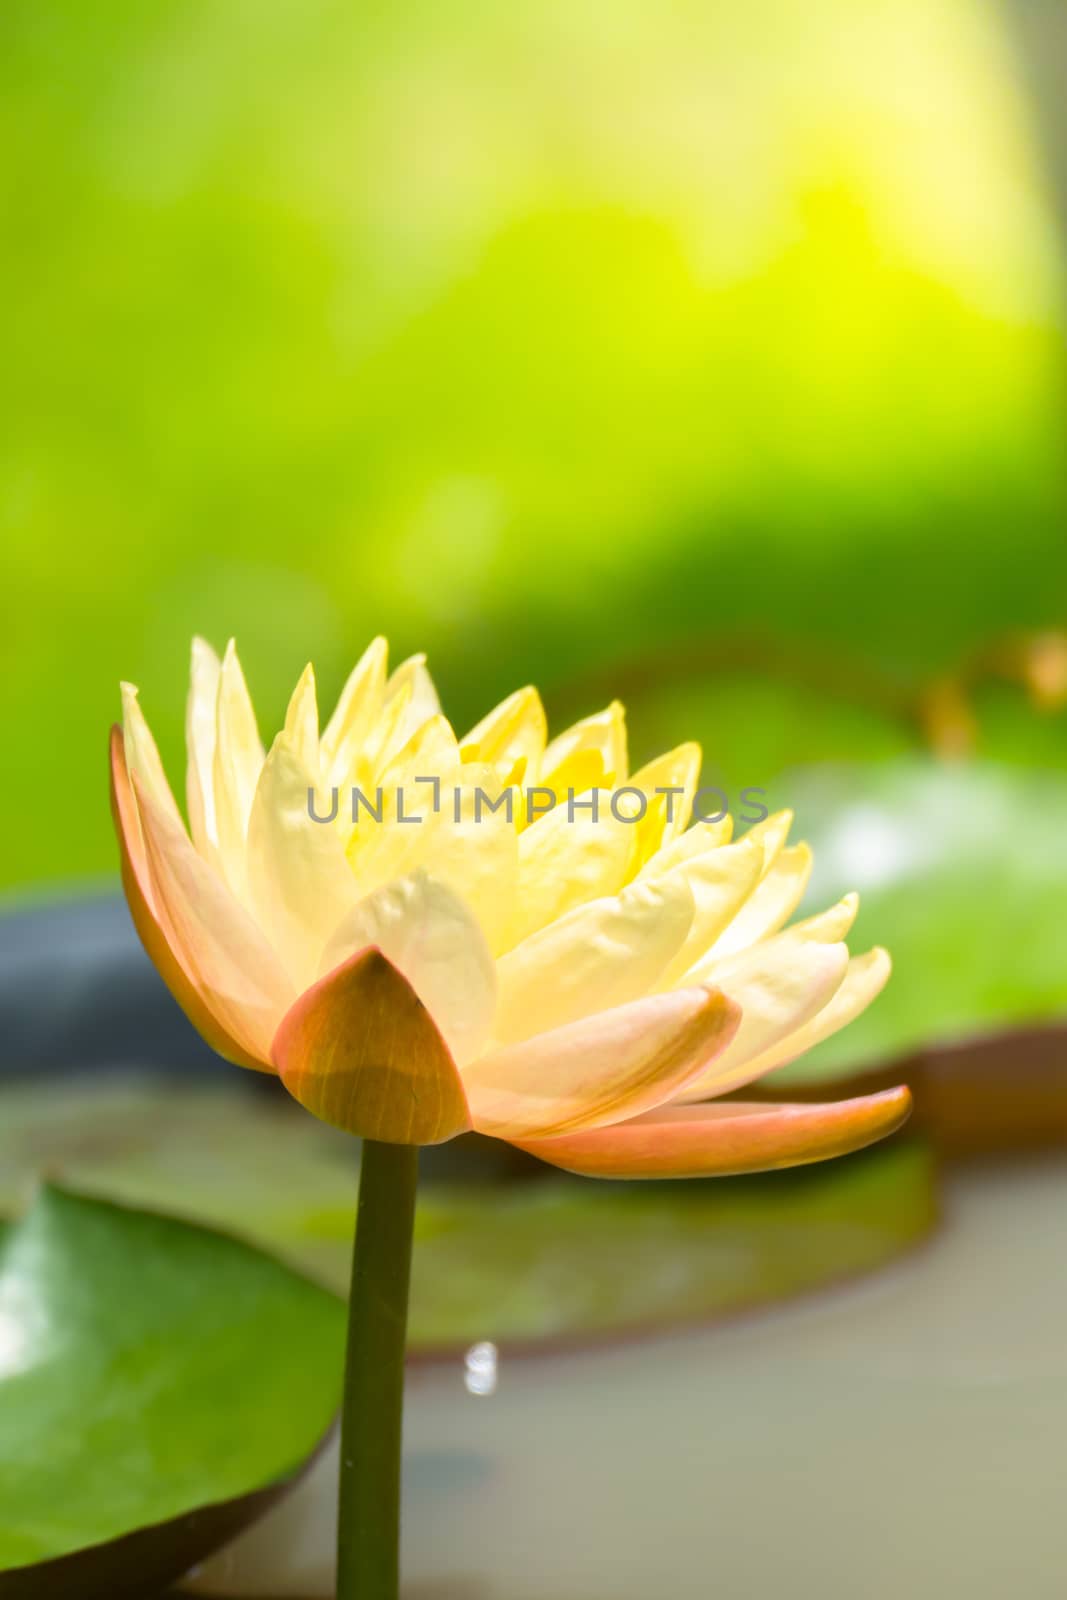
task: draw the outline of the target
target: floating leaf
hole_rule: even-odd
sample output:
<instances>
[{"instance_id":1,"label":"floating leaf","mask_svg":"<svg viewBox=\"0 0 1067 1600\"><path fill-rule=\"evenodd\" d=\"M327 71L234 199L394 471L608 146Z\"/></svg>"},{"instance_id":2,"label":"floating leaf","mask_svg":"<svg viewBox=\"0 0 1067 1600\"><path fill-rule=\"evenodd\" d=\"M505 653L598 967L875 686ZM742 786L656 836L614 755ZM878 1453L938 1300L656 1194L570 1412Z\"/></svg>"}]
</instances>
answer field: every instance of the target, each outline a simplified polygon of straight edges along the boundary
<instances>
[{"instance_id":1,"label":"floating leaf","mask_svg":"<svg viewBox=\"0 0 1067 1600\"><path fill-rule=\"evenodd\" d=\"M338 1401L344 1311L334 1297L241 1242L188 1224L46 1185L22 1219L10 1226L0 1247L0 1595L25 1600L119 1600L164 1586L262 1512L275 1490L297 1475L325 1434Z\"/></svg>"},{"instance_id":2,"label":"floating leaf","mask_svg":"<svg viewBox=\"0 0 1067 1600\"><path fill-rule=\"evenodd\" d=\"M411 1318L411 1348L424 1353L461 1348L484 1338L516 1345L573 1340L712 1317L788 1296L878 1266L921 1237L934 1222L932 1166L923 1149L900 1142L826 1166L735 1181L626 1185L574 1180L530 1163L524 1182L423 1183L418 1210ZM37 1090L5 1090L4 1144L0 1144L0 1203L9 1195L29 1161L46 1161L82 1185L105 1188L131 1202L169 1208L180 1205L280 1251L341 1291L346 1287L355 1192L354 1141L339 1138L289 1104L238 1088L208 1090L150 1081L65 1089L63 1099Z\"/></svg>"},{"instance_id":3,"label":"floating leaf","mask_svg":"<svg viewBox=\"0 0 1067 1600\"><path fill-rule=\"evenodd\" d=\"M924 1236L935 1220L932 1161L923 1147L902 1140L828 1165L728 1182L615 1184L555 1179L514 1187L486 1206L483 1194L432 1200L423 1210L424 1248L416 1250L412 1313L416 1340L431 1349L490 1339L500 1344L574 1340L706 1320L784 1299L878 1267Z\"/></svg>"},{"instance_id":4,"label":"floating leaf","mask_svg":"<svg viewBox=\"0 0 1067 1600\"><path fill-rule=\"evenodd\" d=\"M850 1027L768 1081L778 1096L792 1083L822 1082L912 1051L1067 1015L1067 969L1062 938L1067 892L1067 776L982 764L911 760L864 767L842 767L797 773L783 783L788 803L797 811L796 833L810 840L816 857L807 904L822 907L850 887L861 891L861 911L849 944L856 950L876 941L892 950L895 973L883 995Z\"/></svg>"}]
</instances>

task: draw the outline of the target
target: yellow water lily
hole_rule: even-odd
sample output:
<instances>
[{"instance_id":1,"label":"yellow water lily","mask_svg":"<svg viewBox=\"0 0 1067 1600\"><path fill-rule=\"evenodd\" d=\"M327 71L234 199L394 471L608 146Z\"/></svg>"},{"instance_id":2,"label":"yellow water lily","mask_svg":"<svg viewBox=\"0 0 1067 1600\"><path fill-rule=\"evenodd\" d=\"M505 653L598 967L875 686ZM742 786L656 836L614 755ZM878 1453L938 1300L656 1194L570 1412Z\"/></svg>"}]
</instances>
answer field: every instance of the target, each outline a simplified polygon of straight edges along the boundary
<instances>
[{"instance_id":1,"label":"yellow water lily","mask_svg":"<svg viewBox=\"0 0 1067 1600\"><path fill-rule=\"evenodd\" d=\"M747 1171L817 1160L863 1145L897 1127L910 1108L906 1089L828 1105L779 1105L723 1099L840 1029L876 996L890 972L882 949L850 958L845 940L856 911L856 896L789 927L812 868L807 846L788 844L789 813L769 816L734 839L729 818L690 821L701 765L698 746L686 743L631 774L623 709L616 703L549 739L541 700L533 688L518 690L460 739L444 716L421 656L388 671L386 642L375 639L356 665L327 724L320 729L312 668L297 683L282 728L265 754L237 653L194 641L187 723L186 827L133 687L123 686L123 726L112 734L112 786L126 892L141 939L174 994L207 1041L230 1062L277 1074L292 1095L315 1114L370 1140L401 1145L433 1144L474 1128L575 1172L614 1177L689 1176Z\"/></svg>"}]
</instances>

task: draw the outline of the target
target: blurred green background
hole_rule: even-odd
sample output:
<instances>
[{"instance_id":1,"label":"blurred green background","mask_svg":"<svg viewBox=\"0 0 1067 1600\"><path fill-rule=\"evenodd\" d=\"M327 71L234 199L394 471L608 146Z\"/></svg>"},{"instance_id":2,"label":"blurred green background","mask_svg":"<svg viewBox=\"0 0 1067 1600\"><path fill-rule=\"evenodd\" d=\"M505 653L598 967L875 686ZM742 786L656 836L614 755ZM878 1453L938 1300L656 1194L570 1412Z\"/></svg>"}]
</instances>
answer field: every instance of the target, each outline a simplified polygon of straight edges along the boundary
<instances>
[{"instance_id":1,"label":"blurred green background","mask_svg":"<svg viewBox=\"0 0 1067 1600\"><path fill-rule=\"evenodd\" d=\"M1065 236L1055 190L1066 144L1039 70L1066 26L1050 7L943 0L748 1L404 0L380 13L327 0L8 0L0 26L5 333L2 459L5 747L10 777L0 790L0 887L19 892L114 874L103 751L121 676L136 681L173 772L180 761L188 636L236 637L268 732L308 656L327 699L370 634L386 631L398 653L425 648L457 726L530 678L559 715L582 714L618 690L628 699L637 755L678 737L702 738L711 781L764 787L821 846L820 895L854 882L868 892L860 931L894 946L899 979L848 1040L861 1055L998 1020L1067 1011L1067 717L1067 522Z\"/></svg>"}]
</instances>

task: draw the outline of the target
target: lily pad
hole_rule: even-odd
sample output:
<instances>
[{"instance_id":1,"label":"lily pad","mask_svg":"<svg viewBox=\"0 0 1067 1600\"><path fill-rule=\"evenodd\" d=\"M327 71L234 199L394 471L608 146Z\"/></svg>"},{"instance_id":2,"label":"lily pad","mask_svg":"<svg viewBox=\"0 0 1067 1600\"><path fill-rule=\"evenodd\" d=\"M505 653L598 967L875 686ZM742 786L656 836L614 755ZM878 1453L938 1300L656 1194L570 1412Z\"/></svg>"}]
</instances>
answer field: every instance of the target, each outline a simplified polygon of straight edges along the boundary
<instances>
[{"instance_id":1,"label":"lily pad","mask_svg":"<svg viewBox=\"0 0 1067 1600\"><path fill-rule=\"evenodd\" d=\"M851 887L861 892L861 910L851 942L855 949L877 941L893 954L894 977L878 1001L848 1028L768 1081L778 1093L792 1084L824 1082L911 1053L1016 1027L1061 1019L1067 1014L1067 967L1061 942L1067 896L1067 776L990 764L909 760L798 772L782 782L784 801L797 811L796 833L812 843L816 863L807 905L823 906Z\"/></svg>"},{"instance_id":2,"label":"lily pad","mask_svg":"<svg viewBox=\"0 0 1067 1600\"><path fill-rule=\"evenodd\" d=\"M901 1140L828 1165L726 1182L613 1184L552 1178L507 1190L487 1208L484 1195L430 1197L422 1211L423 1247L416 1250L412 1310L418 1344L433 1351L487 1339L513 1347L548 1342L565 1344L710 1320L780 1301L880 1267L922 1238L936 1222L933 1160L924 1146Z\"/></svg>"},{"instance_id":3,"label":"lily pad","mask_svg":"<svg viewBox=\"0 0 1067 1600\"><path fill-rule=\"evenodd\" d=\"M487 1338L513 1347L572 1342L712 1317L770 1302L879 1266L926 1234L935 1217L932 1163L923 1148L899 1142L821 1167L723 1183L618 1185L571 1179L531 1163L527 1182L425 1183L419 1193L410 1340L415 1354L443 1354ZM236 1087L206 1089L148 1080L90 1087L66 1085L62 1097L36 1087L4 1090L4 1133L0 1142L0 1205L18 1190L30 1165L44 1163L71 1179L142 1205L190 1211L272 1248L342 1292L346 1287L355 1193L355 1141L339 1138L287 1102Z\"/></svg>"},{"instance_id":4,"label":"lily pad","mask_svg":"<svg viewBox=\"0 0 1067 1600\"><path fill-rule=\"evenodd\" d=\"M267 1256L222 1234L46 1185L22 1218L9 1227L0 1247L0 1596L113 1600L149 1592L170 1582L262 1512L271 1494L297 1475L326 1433L338 1400L344 1312L335 1298Z\"/></svg>"}]
</instances>

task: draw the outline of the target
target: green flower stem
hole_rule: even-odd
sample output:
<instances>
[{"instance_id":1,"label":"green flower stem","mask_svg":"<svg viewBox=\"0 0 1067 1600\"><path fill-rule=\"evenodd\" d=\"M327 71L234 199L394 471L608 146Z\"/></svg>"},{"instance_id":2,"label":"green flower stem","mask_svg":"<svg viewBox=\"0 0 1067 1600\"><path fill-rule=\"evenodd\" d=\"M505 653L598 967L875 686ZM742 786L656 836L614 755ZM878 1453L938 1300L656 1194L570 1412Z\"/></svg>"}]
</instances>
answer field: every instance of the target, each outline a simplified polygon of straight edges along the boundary
<instances>
[{"instance_id":1,"label":"green flower stem","mask_svg":"<svg viewBox=\"0 0 1067 1600\"><path fill-rule=\"evenodd\" d=\"M399 1583L400 1490L405 1347L419 1149L364 1140L349 1305L348 1339L342 1410L337 1586L337 1600L397 1600Z\"/></svg>"}]
</instances>

